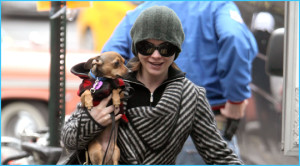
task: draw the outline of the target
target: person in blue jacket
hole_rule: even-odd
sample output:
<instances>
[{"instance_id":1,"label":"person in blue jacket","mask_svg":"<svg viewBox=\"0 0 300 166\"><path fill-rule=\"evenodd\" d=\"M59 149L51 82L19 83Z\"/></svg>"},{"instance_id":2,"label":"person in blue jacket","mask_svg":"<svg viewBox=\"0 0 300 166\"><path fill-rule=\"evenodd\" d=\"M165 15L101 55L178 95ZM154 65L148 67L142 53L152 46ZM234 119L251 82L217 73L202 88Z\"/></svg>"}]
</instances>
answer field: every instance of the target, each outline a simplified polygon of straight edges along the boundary
<instances>
[{"instance_id":1,"label":"person in blue jacket","mask_svg":"<svg viewBox=\"0 0 300 166\"><path fill-rule=\"evenodd\" d=\"M248 102L247 100L251 95L251 90L249 84L251 81L251 64L257 53L257 45L254 37L243 21L238 8L233 2L209 1L146 1L140 5L134 10L127 13L103 48L101 52L114 51L120 53L127 61L134 57L131 48L132 40L130 36L130 30L139 14L147 8L154 6L166 6L174 10L180 19L182 24L185 35L185 39L182 45L182 51L179 56L175 61L181 70L186 73L186 77L196 84L205 88L207 92L207 97L212 108L215 114L218 129L223 133L225 129L228 119L240 119L244 116L246 107ZM177 158L176 164L205 164L196 152L191 142L191 138L189 138L184 147L181 153ZM239 149L235 135L231 140L227 139L228 144L239 156Z\"/></svg>"}]
</instances>

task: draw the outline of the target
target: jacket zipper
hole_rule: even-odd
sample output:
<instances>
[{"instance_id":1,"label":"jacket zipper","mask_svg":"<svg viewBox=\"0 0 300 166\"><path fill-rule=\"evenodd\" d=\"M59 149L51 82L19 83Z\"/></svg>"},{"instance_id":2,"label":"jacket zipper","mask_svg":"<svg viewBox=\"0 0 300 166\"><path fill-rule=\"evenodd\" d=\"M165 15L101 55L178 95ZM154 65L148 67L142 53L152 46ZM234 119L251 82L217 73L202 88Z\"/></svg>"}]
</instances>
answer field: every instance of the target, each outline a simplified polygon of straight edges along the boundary
<instances>
[{"instance_id":1,"label":"jacket zipper","mask_svg":"<svg viewBox=\"0 0 300 166\"><path fill-rule=\"evenodd\" d=\"M176 80L178 80L183 78L185 77L179 77L174 79L173 79L162 83L161 85L156 88L157 89L161 86L167 83L172 82ZM133 81L128 80L124 80L125 82L132 83L143 86L144 87L148 89L149 88L145 87L145 85L141 83Z\"/></svg>"},{"instance_id":2,"label":"jacket zipper","mask_svg":"<svg viewBox=\"0 0 300 166\"><path fill-rule=\"evenodd\" d=\"M155 92L151 93L150 94L150 107L152 107L153 97L153 93Z\"/></svg>"},{"instance_id":3,"label":"jacket zipper","mask_svg":"<svg viewBox=\"0 0 300 166\"><path fill-rule=\"evenodd\" d=\"M154 102L153 101L153 93L150 93L150 103Z\"/></svg>"},{"instance_id":4,"label":"jacket zipper","mask_svg":"<svg viewBox=\"0 0 300 166\"><path fill-rule=\"evenodd\" d=\"M153 95L156 90L157 89L161 86L167 83L172 82L176 80L178 80L183 78L185 77L181 77L177 78L167 81L163 83L155 89L153 93L151 93L149 89L143 84L138 82L127 80L123 80L126 82L132 83L143 86L145 88L150 92L150 107L152 107L153 99Z\"/></svg>"}]
</instances>

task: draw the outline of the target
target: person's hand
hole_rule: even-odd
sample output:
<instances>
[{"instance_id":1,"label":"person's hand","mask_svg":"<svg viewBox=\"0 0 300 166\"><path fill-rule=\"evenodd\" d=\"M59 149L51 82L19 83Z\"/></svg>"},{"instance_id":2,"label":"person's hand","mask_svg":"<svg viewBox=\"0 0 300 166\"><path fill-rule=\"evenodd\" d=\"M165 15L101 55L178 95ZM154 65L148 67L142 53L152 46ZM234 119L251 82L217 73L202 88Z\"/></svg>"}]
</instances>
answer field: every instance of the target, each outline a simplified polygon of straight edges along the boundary
<instances>
[{"instance_id":1,"label":"person's hand","mask_svg":"<svg viewBox=\"0 0 300 166\"><path fill-rule=\"evenodd\" d=\"M100 103L100 104L92 108L90 114L96 122L97 121L100 125L105 126L106 126L112 123L112 121L110 113L114 111L115 116L116 114L115 119L116 121L120 119L122 116L122 114L118 114L119 110L116 109L115 110L113 105L106 107L106 106L111 99L112 97L112 95L111 95L106 98L103 99Z\"/></svg>"},{"instance_id":2,"label":"person's hand","mask_svg":"<svg viewBox=\"0 0 300 166\"><path fill-rule=\"evenodd\" d=\"M240 119L244 117L245 113L246 106L248 105L248 100L244 100L243 102L236 104L237 103L232 103L228 101L226 102L225 107L220 109L222 115L227 118L236 119Z\"/></svg>"}]
</instances>

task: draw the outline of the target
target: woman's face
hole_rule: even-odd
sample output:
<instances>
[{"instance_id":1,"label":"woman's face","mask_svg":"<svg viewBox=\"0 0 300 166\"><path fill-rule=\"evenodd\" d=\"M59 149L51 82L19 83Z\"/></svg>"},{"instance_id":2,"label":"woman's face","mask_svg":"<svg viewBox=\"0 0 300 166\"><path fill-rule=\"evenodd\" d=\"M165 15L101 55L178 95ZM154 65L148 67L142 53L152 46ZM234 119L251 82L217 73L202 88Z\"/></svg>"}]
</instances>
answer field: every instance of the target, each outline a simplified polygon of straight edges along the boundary
<instances>
[{"instance_id":1,"label":"woman's face","mask_svg":"<svg viewBox=\"0 0 300 166\"><path fill-rule=\"evenodd\" d=\"M172 56L168 57L161 56L158 50L156 50L150 55L146 56L139 53L138 54L139 59L142 65L142 70L143 74L145 74L156 77L161 76L163 77L168 75L168 69L174 60L175 56L175 52ZM164 41L151 39L146 40L156 46L158 46L163 43L164 43Z\"/></svg>"}]
</instances>

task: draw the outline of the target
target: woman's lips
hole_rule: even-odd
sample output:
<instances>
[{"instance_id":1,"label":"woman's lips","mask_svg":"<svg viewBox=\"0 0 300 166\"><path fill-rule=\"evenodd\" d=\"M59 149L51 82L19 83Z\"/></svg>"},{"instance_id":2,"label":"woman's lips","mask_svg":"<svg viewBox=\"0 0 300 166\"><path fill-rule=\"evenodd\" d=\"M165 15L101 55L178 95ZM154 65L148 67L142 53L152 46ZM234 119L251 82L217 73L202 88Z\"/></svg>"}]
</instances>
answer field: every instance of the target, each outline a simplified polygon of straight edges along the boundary
<instances>
[{"instance_id":1,"label":"woman's lips","mask_svg":"<svg viewBox=\"0 0 300 166\"><path fill-rule=\"evenodd\" d=\"M161 67L163 63L164 62L158 63L160 62L149 62L150 65L156 68Z\"/></svg>"}]
</instances>

